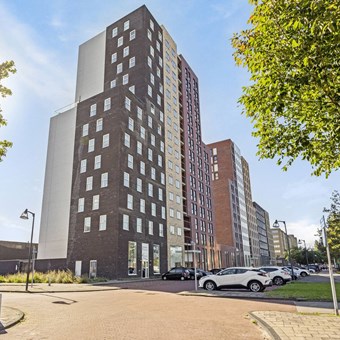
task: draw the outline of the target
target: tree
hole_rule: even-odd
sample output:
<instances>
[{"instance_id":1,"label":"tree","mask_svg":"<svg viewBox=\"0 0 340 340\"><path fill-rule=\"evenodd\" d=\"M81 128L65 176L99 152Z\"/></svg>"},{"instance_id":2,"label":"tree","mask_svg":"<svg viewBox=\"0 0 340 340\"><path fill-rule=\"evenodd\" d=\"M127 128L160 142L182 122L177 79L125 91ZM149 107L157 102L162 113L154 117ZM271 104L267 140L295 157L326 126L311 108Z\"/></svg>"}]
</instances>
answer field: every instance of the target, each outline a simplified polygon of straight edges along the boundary
<instances>
[{"instance_id":1,"label":"tree","mask_svg":"<svg viewBox=\"0 0 340 340\"><path fill-rule=\"evenodd\" d=\"M7 96L12 94L11 90L8 88L2 85L1 80L8 78L10 73L15 73L16 69L13 61L6 61L2 63L0 63L0 93L1 97L5 98ZM7 140L0 140L0 163L6 155L7 151L8 148L12 147L12 142L11 142ZM7 125L7 121L6 121L1 113L2 111L0 107L0 128L1 126L5 126Z\"/></svg>"},{"instance_id":2,"label":"tree","mask_svg":"<svg viewBox=\"0 0 340 340\"><path fill-rule=\"evenodd\" d=\"M277 163L285 171L298 157L308 161L312 166L314 175L325 174L327 178L331 172L340 168L340 23L340 4L338 0L248 0L255 8L248 22L250 28L233 35L232 44L235 49L234 56L237 65L246 67L250 73L251 86L243 87L243 93L238 102L244 106L243 112L252 120L254 128L253 135L259 138L257 155L261 158L277 158Z\"/></svg>"},{"instance_id":3,"label":"tree","mask_svg":"<svg viewBox=\"0 0 340 340\"><path fill-rule=\"evenodd\" d=\"M331 253L334 258L339 259L340 257L340 193L336 190L332 192L331 200L332 202L330 208L330 213L327 219L327 223L328 227L327 232L328 241Z\"/></svg>"}]
</instances>

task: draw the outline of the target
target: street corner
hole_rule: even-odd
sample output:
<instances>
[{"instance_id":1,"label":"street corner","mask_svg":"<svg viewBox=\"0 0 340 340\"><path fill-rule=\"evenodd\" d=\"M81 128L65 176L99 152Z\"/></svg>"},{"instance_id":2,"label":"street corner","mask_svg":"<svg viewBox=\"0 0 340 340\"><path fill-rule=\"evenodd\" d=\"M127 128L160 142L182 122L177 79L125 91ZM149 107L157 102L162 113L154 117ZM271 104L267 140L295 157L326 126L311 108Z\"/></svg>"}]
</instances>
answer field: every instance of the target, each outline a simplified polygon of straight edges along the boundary
<instances>
[{"instance_id":1,"label":"street corner","mask_svg":"<svg viewBox=\"0 0 340 340\"><path fill-rule=\"evenodd\" d=\"M4 334L6 333L6 329L11 327L15 325L23 319L25 315L21 310L15 308L3 306L1 309L0 320L0 334Z\"/></svg>"}]
</instances>

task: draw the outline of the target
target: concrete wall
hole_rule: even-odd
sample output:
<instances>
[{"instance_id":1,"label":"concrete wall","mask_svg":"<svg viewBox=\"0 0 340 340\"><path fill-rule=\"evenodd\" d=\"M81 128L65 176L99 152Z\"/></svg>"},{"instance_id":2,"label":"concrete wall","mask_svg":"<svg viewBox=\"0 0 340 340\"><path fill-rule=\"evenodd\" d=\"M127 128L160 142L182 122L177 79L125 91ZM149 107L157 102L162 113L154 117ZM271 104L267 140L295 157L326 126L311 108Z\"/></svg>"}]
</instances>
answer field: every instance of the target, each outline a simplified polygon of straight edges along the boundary
<instances>
[{"instance_id":1,"label":"concrete wall","mask_svg":"<svg viewBox=\"0 0 340 340\"><path fill-rule=\"evenodd\" d=\"M76 112L76 106L51 118L49 135L44 188L38 252L38 259L66 258L67 254L67 248L71 190L72 175Z\"/></svg>"},{"instance_id":2,"label":"concrete wall","mask_svg":"<svg viewBox=\"0 0 340 340\"><path fill-rule=\"evenodd\" d=\"M75 102L82 101L102 92L104 89L104 74L105 64L106 32L105 31L79 46L78 63Z\"/></svg>"}]
</instances>

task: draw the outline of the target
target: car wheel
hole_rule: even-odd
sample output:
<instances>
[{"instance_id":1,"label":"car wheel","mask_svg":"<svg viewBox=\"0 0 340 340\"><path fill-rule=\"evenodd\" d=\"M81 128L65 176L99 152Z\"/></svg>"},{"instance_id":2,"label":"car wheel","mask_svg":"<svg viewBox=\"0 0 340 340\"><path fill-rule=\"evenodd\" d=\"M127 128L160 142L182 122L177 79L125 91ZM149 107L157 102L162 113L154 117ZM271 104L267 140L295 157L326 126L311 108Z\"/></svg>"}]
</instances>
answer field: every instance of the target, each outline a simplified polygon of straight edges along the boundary
<instances>
[{"instance_id":1,"label":"car wheel","mask_svg":"<svg viewBox=\"0 0 340 340\"><path fill-rule=\"evenodd\" d=\"M249 287L250 291L255 292L261 292L263 290L263 286L260 282L256 281L250 281L248 285L248 289Z\"/></svg>"},{"instance_id":2,"label":"car wheel","mask_svg":"<svg viewBox=\"0 0 340 340\"><path fill-rule=\"evenodd\" d=\"M162 277L163 280L167 280L167 277L165 276Z\"/></svg>"},{"instance_id":3,"label":"car wheel","mask_svg":"<svg viewBox=\"0 0 340 340\"><path fill-rule=\"evenodd\" d=\"M194 275L190 276L191 281L192 280L196 279L195 278Z\"/></svg>"},{"instance_id":4,"label":"car wheel","mask_svg":"<svg viewBox=\"0 0 340 340\"><path fill-rule=\"evenodd\" d=\"M273 280L273 282L274 284L279 286L284 284L284 280L280 277L275 277Z\"/></svg>"},{"instance_id":5,"label":"car wheel","mask_svg":"<svg viewBox=\"0 0 340 340\"><path fill-rule=\"evenodd\" d=\"M183 276L181 276L181 280L184 281L185 279L185 277Z\"/></svg>"},{"instance_id":6,"label":"car wheel","mask_svg":"<svg viewBox=\"0 0 340 340\"><path fill-rule=\"evenodd\" d=\"M303 277L306 277L307 276L306 272L301 272L301 274L299 274Z\"/></svg>"},{"instance_id":7,"label":"car wheel","mask_svg":"<svg viewBox=\"0 0 340 340\"><path fill-rule=\"evenodd\" d=\"M206 281L204 284L204 289L208 290L209 291L215 290L216 288L216 284L212 281Z\"/></svg>"}]
</instances>

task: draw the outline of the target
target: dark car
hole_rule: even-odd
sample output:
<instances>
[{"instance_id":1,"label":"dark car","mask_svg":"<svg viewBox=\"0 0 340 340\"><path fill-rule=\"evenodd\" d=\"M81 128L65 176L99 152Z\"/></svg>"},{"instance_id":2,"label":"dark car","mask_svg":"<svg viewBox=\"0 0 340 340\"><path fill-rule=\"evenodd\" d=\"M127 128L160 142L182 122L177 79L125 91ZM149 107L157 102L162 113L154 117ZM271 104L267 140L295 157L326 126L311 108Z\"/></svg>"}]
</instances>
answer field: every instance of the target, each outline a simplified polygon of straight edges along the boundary
<instances>
[{"instance_id":1,"label":"dark car","mask_svg":"<svg viewBox=\"0 0 340 340\"><path fill-rule=\"evenodd\" d=\"M223 268L214 268L209 271L210 272L214 275L221 271Z\"/></svg>"},{"instance_id":2,"label":"dark car","mask_svg":"<svg viewBox=\"0 0 340 340\"><path fill-rule=\"evenodd\" d=\"M209 272L207 272L201 269L197 268L196 269L196 274L197 280L198 280L204 276L208 275ZM190 275L190 279L192 279L192 281L195 277L195 268L187 268L189 271Z\"/></svg>"},{"instance_id":3,"label":"dark car","mask_svg":"<svg viewBox=\"0 0 340 340\"><path fill-rule=\"evenodd\" d=\"M188 269L183 267L174 267L167 272L162 274L162 279L165 280L183 280L190 279L190 273Z\"/></svg>"}]
</instances>

